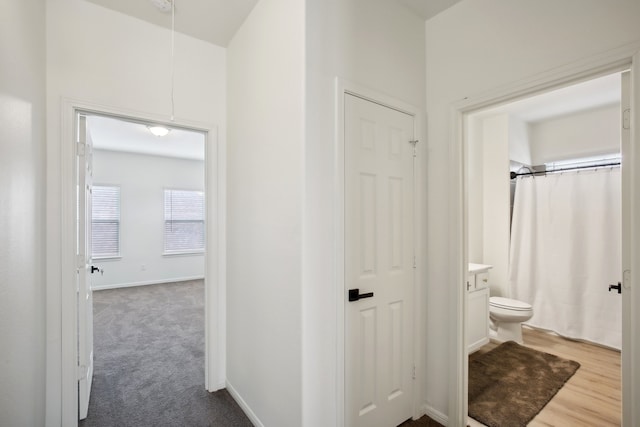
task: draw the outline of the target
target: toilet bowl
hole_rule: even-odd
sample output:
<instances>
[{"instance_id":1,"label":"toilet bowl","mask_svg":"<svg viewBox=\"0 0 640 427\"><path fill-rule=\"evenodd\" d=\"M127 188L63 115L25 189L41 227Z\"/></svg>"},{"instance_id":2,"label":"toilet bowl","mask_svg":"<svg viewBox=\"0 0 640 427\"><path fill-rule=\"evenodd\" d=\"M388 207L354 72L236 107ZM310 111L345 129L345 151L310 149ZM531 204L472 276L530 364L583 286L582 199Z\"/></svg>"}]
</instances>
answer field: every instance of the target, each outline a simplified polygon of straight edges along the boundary
<instances>
[{"instance_id":1,"label":"toilet bowl","mask_svg":"<svg viewBox=\"0 0 640 427\"><path fill-rule=\"evenodd\" d=\"M490 337L498 341L514 341L521 344L523 343L521 323L530 319L533 315L533 309L531 305L521 301L502 297L490 297L489 309L490 323Z\"/></svg>"}]
</instances>

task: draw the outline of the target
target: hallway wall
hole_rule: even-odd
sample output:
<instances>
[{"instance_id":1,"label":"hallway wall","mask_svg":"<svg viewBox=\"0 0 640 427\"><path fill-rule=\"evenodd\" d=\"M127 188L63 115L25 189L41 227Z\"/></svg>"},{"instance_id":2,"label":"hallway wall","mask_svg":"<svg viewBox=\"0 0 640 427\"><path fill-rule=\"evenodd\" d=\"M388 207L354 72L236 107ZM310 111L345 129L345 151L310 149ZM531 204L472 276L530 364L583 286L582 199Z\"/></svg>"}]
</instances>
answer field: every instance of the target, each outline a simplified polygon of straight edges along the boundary
<instances>
[{"instance_id":1,"label":"hallway wall","mask_svg":"<svg viewBox=\"0 0 640 427\"><path fill-rule=\"evenodd\" d=\"M0 425L20 427L40 426L44 424L45 350L45 232L44 228L45 182L44 178L45 150L45 2L41 0L18 1L0 0L0 271Z\"/></svg>"},{"instance_id":2,"label":"hallway wall","mask_svg":"<svg viewBox=\"0 0 640 427\"><path fill-rule=\"evenodd\" d=\"M301 344L303 326L301 314L302 224L304 128L304 3L297 0L260 0L228 46L228 144L227 167L228 172L227 319L228 324L227 355L228 361L227 378L228 388L256 425L291 427L301 426L302 399Z\"/></svg>"}]
</instances>

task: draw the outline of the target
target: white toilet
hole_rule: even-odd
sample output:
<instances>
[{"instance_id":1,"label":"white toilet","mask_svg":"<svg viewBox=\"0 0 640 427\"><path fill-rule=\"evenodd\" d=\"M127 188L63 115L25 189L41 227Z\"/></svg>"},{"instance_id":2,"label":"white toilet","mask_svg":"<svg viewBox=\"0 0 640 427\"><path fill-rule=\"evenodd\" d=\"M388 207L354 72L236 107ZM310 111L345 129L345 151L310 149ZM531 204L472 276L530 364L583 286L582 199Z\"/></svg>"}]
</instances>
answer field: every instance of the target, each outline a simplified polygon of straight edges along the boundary
<instances>
[{"instance_id":1,"label":"white toilet","mask_svg":"<svg viewBox=\"0 0 640 427\"><path fill-rule=\"evenodd\" d=\"M490 316L490 337L498 341L514 341L521 344L523 343L521 323L530 319L533 315L533 309L531 305L521 301L502 297L490 297L489 318Z\"/></svg>"}]
</instances>

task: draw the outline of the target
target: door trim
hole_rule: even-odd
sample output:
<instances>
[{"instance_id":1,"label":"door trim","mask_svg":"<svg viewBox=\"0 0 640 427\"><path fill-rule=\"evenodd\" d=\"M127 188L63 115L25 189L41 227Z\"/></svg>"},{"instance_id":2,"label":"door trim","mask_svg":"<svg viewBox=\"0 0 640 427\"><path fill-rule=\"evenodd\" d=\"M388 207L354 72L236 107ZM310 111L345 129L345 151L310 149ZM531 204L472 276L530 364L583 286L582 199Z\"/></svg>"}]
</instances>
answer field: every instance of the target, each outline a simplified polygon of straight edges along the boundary
<instances>
[{"instance_id":1,"label":"door trim","mask_svg":"<svg viewBox=\"0 0 640 427\"><path fill-rule=\"evenodd\" d=\"M466 343L466 298L463 284L467 274L467 219L468 211L465 181L466 172L465 165L466 153L464 149L467 115L478 110L516 100L625 69L631 68L632 82L632 116L631 149L632 153L631 188L632 199L630 216L632 220L631 228L632 235L631 260L632 271L640 271L640 222L634 220L640 213L640 207L633 202L640 194L640 141L640 50L640 42L635 42L538 75L519 82L495 89L478 96L469 96L450 105L449 111L450 123L450 184L452 188L449 206L451 219L449 233L451 244L450 255L449 282L461 286L451 286L448 322L450 326L449 335L456 338L450 341L449 352L455 356L449 367L449 408L448 421L450 425L466 425L468 408L468 357ZM623 426L629 427L640 422L640 408L632 406L640 395L640 382L623 382ZM640 342L634 339L640 328L639 314L633 308L640 300L640 291L627 293L632 300L630 318L630 348L624 350L629 360L640 360ZM639 281L632 275L631 288L637 288ZM637 372L629 372L626 378L637 378Z\"/></svg>"},{"instance_id":2,"label":"door trim","mask_svg":"<svg viewBox=\"0 0 640 427\"><path fill-rule=\"evenodd\" d=\"M414 118L414 137L422 142L422 147L426 146L423 134L425 115L419 108L371 89L337 77L335 81L335 106L334 187L335 251L335 274L336 328L336 427L346 427L345 397L345 353L346 349L345 336L345 321L346 297L344 292L345 254L344 234L345 226L344 204L345 190L344 175L345 171L344 140L345 125L344 116L345 95L351 95L409 115ZM425 228L420 220L426 211L422 207L426 200L422 163L426 163L426 151L418 144L418 151L423 153L415 163L414 194L414 225L417 238L415 242L416 268L414 279L414 308L413 328L414 352L413 357L416 368L416 379L413 385L413 418L417 418L425 413L422 403L422 386L424 368L422 346L424 334L423 305L418 302L423 300L423 289L419 284L424 282L423 236Z\"/></svg>"},{"instance_id":3,"label":"door trim","mask_svg":"<svg viewBox=\"0 0 640 427\"><path fill-rule=\"evenodd\" d=\"M202 132L205 136L205 187L207 212L205 274L205 386L208 391L214 391L225 387L226 353L226 272L224 267L226 248L225 217L226 206L225 197L225 143L219 140L218 129L215 125L179 120L170 122L163 116L111 107L67 98L62 98L62 113L60 159L61 209L58 217L56 212L47 215L58 218L60 229L59 241L60 261L58 283L56 278L49 278L47 288L47 307L50 312L47 317L55 316L61 323L47 328L47 343L60 341L60 354L48 350L46 366L54 372L47 373L47 379L54 384L47 387L46 407L54 412L59 405L61 425L73 426L78 424L78 394L76 373L77 321L76 317L77 307L75 295L75 226L76 216L74 206L76 181L74 132L77 114L81 112L138 121L158 123L173 127L181 127ZM60 390L59 397L54 395L50 390Z\"/></svg>"}]
</instances>

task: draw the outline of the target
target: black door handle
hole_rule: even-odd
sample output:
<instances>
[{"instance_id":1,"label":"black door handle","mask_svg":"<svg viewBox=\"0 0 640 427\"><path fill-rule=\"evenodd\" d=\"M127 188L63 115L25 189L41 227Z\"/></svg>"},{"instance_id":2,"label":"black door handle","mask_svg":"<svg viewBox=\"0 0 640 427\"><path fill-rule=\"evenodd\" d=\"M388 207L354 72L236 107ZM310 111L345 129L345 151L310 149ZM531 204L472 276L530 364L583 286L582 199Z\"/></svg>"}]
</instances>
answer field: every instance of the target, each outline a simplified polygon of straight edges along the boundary
<instances>
[{"instance_id":1,"label":"black door handle","mask_svg":"<svg viewBox=\"0 0 640 427\"><path fill-rule=\"evenodd\" d=\"M92 265L90 270L91 274L96 273L94 272L99 271L101 270L97 267Z\"/></svg>"},{"instance_id":2,"label":"black door handle","mask_svg":"<svg viewBox=\"0 0 640 427\"><path fill-rule=\"evenodd\" d=\"M359 288L354 288L356 289L349 289L348 294L349 303L350 302L356 301L363 298L369 298L374 296L374 293L372 292L360 294L359 292Z\"/></svg>"},{"instance_id":3,"label":"black door handle","mask_svg":"<svg viewBox=\"0 0 640 427\"><path fill-rule=\"evenodd\" d=\"M618 294L621 294L622 289L621 282L617 282L619 283L616 285L609 285L609 291L610 293L612 289L616 289L618 292Z\"/></svg>"}]
</instances>

